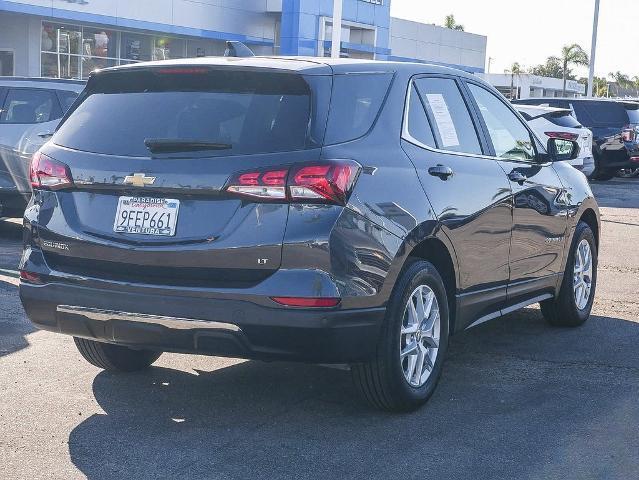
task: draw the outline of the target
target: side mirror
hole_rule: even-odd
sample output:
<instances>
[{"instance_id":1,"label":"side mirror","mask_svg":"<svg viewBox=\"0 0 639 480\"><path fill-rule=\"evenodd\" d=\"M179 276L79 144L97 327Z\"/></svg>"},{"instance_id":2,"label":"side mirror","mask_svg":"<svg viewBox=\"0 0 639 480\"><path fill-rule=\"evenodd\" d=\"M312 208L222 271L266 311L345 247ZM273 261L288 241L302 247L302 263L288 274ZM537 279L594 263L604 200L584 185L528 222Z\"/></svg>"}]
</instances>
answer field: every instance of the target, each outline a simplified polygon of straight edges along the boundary
<instances>
[{"instance_id":1,"label":"side mirror","mask_svg":"<svg viewBox=\"0 0 639 480\"><path fill-rule=\"evenodd\" d=\"M558 138L549 138L547 146L547 150L553 161L564 161L576 159L580 152L580 146L576 141Z\"/></svg>"}]
</instances>

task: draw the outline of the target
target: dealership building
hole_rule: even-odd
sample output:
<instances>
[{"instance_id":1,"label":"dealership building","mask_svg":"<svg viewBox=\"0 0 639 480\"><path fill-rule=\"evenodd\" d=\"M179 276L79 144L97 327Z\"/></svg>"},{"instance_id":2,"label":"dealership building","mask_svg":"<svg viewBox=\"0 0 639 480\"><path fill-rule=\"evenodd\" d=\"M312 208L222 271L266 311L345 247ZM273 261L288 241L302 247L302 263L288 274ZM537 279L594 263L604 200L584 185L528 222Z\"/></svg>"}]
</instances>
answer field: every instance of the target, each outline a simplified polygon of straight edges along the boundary
<instances>
[{"instance_id":1,"label":"dealership building","mask_svg":"<svg viewBox=\"0 0 639 480\"><path fill-rule=\"evenodd\" d=\"M4 0L0 0L0 75L35 76L86 79L93 69L142 61L223 55L226 40L242 41L258 55L330 56L333 0ZM452 66L474 73L484 72L487 37L390 17L390 0L343 0L341 56L353 58L428 62Z\"/></svg>"}]
</instances>

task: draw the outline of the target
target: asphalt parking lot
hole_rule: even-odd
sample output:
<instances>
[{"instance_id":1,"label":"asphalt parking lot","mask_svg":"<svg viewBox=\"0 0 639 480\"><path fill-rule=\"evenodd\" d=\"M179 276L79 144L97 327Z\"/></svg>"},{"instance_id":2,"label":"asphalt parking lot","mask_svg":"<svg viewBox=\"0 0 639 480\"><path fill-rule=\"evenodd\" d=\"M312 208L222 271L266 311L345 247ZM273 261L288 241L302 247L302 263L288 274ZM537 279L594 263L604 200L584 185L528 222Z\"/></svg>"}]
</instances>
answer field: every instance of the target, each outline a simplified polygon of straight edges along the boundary
<instances>
[{"instance_id":1,"label":"asphalt parking lot","mask_svg":"<svg viewBox=\"0 0 639 480\"><path fill-rule=\"evenodd\" d=\"M21 233L19 223L0 220L0 479L27 478L220 478L407 478L628 479L639 477L639 212L639 180L614 180L592 186L602 208L602 238L597 295L592 319L579 329L549 328L535 307L480 326L453 338L442 380L430 402L416 413L405 415L381 414L359 402L346 371L306 365L257 362L166 354L147 372L122 375L101 372L81 359L70 338L32 329L21 308L15 284Z\"/></svg>"}]
</instances>

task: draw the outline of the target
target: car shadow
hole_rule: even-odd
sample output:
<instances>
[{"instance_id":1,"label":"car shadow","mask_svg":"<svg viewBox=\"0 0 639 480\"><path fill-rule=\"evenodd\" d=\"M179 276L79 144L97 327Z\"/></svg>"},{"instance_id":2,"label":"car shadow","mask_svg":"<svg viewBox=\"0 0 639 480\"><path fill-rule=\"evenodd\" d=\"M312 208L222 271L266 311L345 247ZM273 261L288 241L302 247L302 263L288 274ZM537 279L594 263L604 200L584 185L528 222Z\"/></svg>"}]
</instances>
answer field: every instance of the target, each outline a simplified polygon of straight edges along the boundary
<instances>
[{"instance_id":1,"label":"car shadow","mask_svg":"<svg viewBox=\"0 0 639 480\"><path fill-rule=\"evenodd\" d=\"M538 310L526 309L454 337L441 383L428 404L412 414L380 413L363 405L351 385L349 372L309 365L247 362L212 371L191 372L155 367L140 373L121 375L102 372L93 381L94 397L105 412L86 419L69 434L70 460L90 479L117 478L473 478L632 478L639 471L637 427L639 423L639 324L615 318L593 316L585 326L577 329L550 328L544 323Z\"/></svg>"}]
</instances>

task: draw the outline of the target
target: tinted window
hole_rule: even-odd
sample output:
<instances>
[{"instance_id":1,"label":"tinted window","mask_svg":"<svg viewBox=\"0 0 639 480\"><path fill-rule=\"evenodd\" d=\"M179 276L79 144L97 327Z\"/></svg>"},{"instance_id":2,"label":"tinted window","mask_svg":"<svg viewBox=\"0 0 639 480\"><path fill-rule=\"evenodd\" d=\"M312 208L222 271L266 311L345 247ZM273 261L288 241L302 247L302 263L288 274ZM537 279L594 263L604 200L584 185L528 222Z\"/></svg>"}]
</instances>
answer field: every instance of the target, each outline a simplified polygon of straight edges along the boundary
<instances>
[{"instance_id":1,"label":"tinted window","mask_svg":"<svg viewBox=\"0 0 639 480\"><path fill-rule=\"evenodd\" d=\"M628 117L622 104L608 101L575 101L572 105L579 121L586 126L601 125L622 127L628 123Z\"/></svg>"},{"instance_id":2,"label":"tinted window","mask_svg":"<svg viewBox=\"0 0 639 480\"><path fill-rule=\"evenodd\" d=\"M340 143L358 138L366 134L371 128L377 117L382 106L392 79L392 74L349 74L334 76L333 85L333 92L325 143L330 144Z\"/></svg>"},{"instance_id":3,"label":"tinted window","mask_svg":"<svg viewBox=\"0 0 639 480\"><path fill-rule=\"evenodd\" d=\"M582 127L578 120L570 113L566 112L559 112L545 115L545 118L555 125L563 127L572 128L580 128Z\"/></svg>"},{"instance_id":4,"label":"tinted window","mask_svg":"<svg viewBox=\"0 0 639 480\"><path fill-rule=\"evenodd\" d=\"M61 117L61 115L55 94L51 91L35 89L9 89L0 117L0 123L23 124L33 124L47 122Z\"/></svg>"},{"instance_id":5,"label":"tinted window","mask_svg":"<svg viewBox=\"0 0 639 480\"><path fill-rule=\"evenodd\" d=\"M75 100L78 96L76 92L60 90L58 91L58 95L62 109L64 114L71 106Z\"/></svg>"},{"instance_id":6,"label":"tinted window","mask_svg":"<svg viewBox=\"0 0 639 480\"><path fill-rule=\"evenodd\" d=\"M53 137L54 143L80 150L117 155L148 156L149 152L145 145L145 139L194 140L228 145L227 149L207 152L200 155L228 155L299 150L312 146L309 135L312 106L310 87L301 75L289 74L236 71L207 71L203 73L158 73L148 70L139 72L117 72L98 79L90 85L87 97L75 109Z\"/></svg>"},{"instance_id":7,"label":"tinted window","mask_svg":"<svg viewBox=\"0 0 639 480\"><path fill-rule=\"evenodd\" d=\"M525 160L531 160L536 156L530 133L519 118L494 94L483 88L473 84L469 84L469 88L478 105L481 114L487 127L497 157L506 159Z\"/></svg>"},{"instance_id":8,"label":"tinted window","mask_svg":"<svg viewBox=\"0 0 639 480\"><path fill-rule=\"evenodd\" d=\"M415 81L418 90L426 108L433 130L438 148L445 150L476 154L482 153L477 134L472 119L465 102L455 81L450 79L430 78L422 78Z\"/></svg>"},{"instance_id":9,"label":"tinted window","mask_svg":"<svg viewBox=\"0 0 639 480\"><path fill-rule=\"evenodd\" d=\"M412 85L409 99L408 118L408 132L411 137L425 145L435 148L436 145L432 129L425 110L419 95L414 85Z\"/></svg>"},{"instance_id":10,"label":"tinted window","mask_svg":"<svg viewBox=\"0 0 639 480\"><path fill-rule=\"evenodd\" d=\"M639 124L639 104L635 105L626 104L626 112L628 116L629 120L629 123L638 124Z\"/></svg>"}]
</instances>

